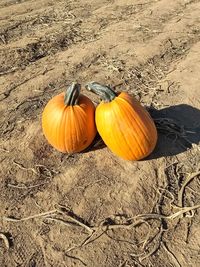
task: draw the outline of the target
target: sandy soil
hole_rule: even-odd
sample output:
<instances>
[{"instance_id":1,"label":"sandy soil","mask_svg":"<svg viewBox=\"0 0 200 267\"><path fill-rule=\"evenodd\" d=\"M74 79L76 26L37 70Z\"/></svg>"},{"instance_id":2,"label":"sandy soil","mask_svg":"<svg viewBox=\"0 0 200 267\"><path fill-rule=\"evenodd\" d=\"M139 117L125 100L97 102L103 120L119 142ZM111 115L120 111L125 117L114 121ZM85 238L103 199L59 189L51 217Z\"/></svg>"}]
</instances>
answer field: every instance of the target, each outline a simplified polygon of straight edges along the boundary
<instances>
[{"instance_id":1,"label":"sandy soil","mask_svg":"<svg viewBox=\"0 0 200 267\"><path fill-rule=\"evenodd\" d=\"M0 167L0 267L33 266L71 267L75 266L104 267L139 267L143 266L166 267L200 267L200 182L199 178L200 162L200 28L200 0L195 0L69 0L62 1L44 0L0 0ZM92 80L111 85L118 91L123 90L135 95L150 111L159 131L159 140L155 151L148 159L138 162L127 162L116 157L102 144L97 142L88 152L72 155L63 155L48 145L41 131L41 115L45 105L51 97L61 92L74 79L83 84ZM98 99L83 89L83 92L97 103ZM134 217L140 214L146 214L139 217Z\"/></svg>"}]
</instances>

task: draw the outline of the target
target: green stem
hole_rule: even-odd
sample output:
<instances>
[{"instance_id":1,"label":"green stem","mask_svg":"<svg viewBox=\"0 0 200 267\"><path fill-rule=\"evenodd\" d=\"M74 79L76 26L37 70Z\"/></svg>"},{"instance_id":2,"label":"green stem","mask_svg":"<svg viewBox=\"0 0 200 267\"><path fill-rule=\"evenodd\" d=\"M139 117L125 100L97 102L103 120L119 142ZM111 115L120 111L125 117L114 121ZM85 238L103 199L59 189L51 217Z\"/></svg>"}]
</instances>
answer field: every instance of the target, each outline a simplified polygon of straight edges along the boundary
<instances>
[{"instance_id":1,"label":"green stem","mask_svg":"<svg viewBox=\"0 0 200 267\"><path fill-rule=\"evenodd\" d=\"M111 102L117 95L110 87L103 85L100 84L96 82L91 82L86 85L86 89L100 96L102 100L104 100L106 102Z\"/></svg>"},{"instance_id":2,"label":"green stem","mask_svg":"<svg viewBox=\"0 0 200 267\"><path fill-rule=\"evenodd\" d=\"M80 93L81 85L75 82L74 82L67 88L64 98L64 103L66 106L70 106L77 105L78 103Z\"/></svg>"}]
</instances>

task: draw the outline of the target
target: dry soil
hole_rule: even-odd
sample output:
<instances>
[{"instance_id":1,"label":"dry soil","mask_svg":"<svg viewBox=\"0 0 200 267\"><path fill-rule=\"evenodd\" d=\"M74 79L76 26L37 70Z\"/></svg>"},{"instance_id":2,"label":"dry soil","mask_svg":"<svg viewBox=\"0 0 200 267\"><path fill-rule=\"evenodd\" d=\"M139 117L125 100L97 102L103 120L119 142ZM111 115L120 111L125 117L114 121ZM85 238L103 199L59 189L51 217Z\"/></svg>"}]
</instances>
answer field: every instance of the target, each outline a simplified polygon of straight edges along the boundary
<instances>
[{"instance_id":1,"label":"dry soil","mask_svg":"<svg viewBox=\"0 0 200 267\"><path fill-rule=\"evenodd\" d=\"M0 178L0 267L31 266L43 267L47 266L60 267L86 266L91 267L139 267L143 266L162 267L200 267L200 182L199 175L200 166L200 0L194 0L57 0L0 0ZM41 127L41 115L45 105L51 97L65 90L67 85L77 79L83 86L83 92L97 104L99 99L84 89L84 84L92 80L111 85L117 91L124 90L134 95L148 108L158 127L159 139L156 149L149 158L138 162L127 162L115 156L97 138L94 145L84 153L73 155L64 155L53 149L44 138ZM193 207L187 213L185 207ZM139 214L147 214L140 217L134 217Z\"/></svg>"}]
</instances>

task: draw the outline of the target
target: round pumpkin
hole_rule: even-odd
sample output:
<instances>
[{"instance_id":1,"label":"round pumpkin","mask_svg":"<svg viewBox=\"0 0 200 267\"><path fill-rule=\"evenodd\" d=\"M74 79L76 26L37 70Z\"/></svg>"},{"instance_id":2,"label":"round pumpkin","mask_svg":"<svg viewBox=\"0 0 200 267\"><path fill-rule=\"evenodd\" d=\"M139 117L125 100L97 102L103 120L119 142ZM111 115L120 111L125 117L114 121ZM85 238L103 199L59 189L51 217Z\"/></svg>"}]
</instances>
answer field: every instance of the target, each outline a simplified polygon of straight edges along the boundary
<instances>
[{"instance_id":1,"label":"round pumpkin","mask_svg":"<svg viewBox=\"0 0 200 267\"><path fill-rule=\"evenodd\" d=\"M95 117L95 107L91 100L87 97L81 94L80 93L80 85L77 83L72 83L66 91L66 93L61 93L53 97L47 104L44 109L42 116L42 124L43 132L46 138L51 145L58 150L62 152L72 153L79 152L87 148L92 142L96 134Z\"/></svg>"},{"instance_id":2,"label":"round pumpkin","mask_svg":"<svg viewBox=\"0 0 200 267\"><path fill-rule=\"evenodd\" d=\"M148 112L146 110L134 97L125 92L116 93L110 88L95 82L92 82L86 85L87 89L99 95L102 99L101 103L96 107L95 118L97 129L104 142L110 149L113 153L126 160L139 160L146 157L154 150L157 140L157 131L154 123Z\"/></svg>"}]
</instances>

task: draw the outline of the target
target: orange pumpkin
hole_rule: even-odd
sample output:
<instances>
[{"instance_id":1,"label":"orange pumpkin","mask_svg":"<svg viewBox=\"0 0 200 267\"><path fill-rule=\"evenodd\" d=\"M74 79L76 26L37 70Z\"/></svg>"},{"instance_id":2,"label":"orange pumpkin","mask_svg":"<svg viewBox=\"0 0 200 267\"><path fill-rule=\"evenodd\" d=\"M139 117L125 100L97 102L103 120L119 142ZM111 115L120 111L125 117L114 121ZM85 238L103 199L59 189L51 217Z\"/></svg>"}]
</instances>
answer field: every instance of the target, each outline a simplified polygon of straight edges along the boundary
<instances>
[{"instance_id":1,"label":"orange pumpkin","mask_svg":"<svg viewBox=\"0 0 200 267\"><path fill-rule=\"evenodd\" d=\"M96 108L95 118L97 129L103 140L113 153L127 160L139 160L149 155L155 147L157 140L157 131L154 123L149 114L134 97L125 92L122 92L117 94L110 88L95 82L92 82L86 85L87 89L101 96L102 101Z\"/></svg>"},{"instance_id":2,"label":"orange pumpkin","mask_svg":"<svg viewBox=\"0 0 200 267\"><path fill-rule=\"evenodd\" d=\"M52 98L47 104L44 109L42 116L42 124L43 132L46 138L50 144L58 150L62 152L66 152L70 153L79 152L87 148L92 142L96 134L96 129L94 115L95 117L95 107L91 100L87 97L81 94L80 93L80 85L76 83L72 83L67 90L65 94L62 93Z\"/></svg>"}]
</instances>

